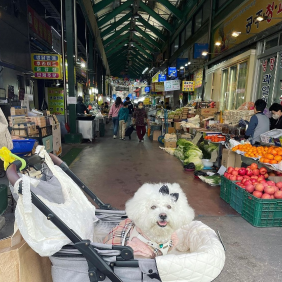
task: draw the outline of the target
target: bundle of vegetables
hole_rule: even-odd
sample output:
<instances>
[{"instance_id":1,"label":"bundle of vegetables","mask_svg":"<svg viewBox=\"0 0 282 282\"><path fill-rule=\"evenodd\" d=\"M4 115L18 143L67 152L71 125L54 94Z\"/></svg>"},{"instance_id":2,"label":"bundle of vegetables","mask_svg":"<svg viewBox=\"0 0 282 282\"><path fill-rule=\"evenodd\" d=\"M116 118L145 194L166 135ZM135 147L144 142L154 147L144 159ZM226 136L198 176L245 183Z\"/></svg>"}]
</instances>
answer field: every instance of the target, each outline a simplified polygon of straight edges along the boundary
<instances>
[{"instance_id":1,"label":"bundle of vegetables","mask_svg":"<svg viewBox=\"0 0 282 282\"><path fill-rule=\"evenodd\" d=\"M208 176L208 174L206 172L202 171L196 171L195 170L194 175L199 177L200 176Z\"/></svg>"},{"instance_id":2,"label":"bundle of vegetables","mask_svg":"<svg viewBox=\"0 0 282 282\"><path fill-rule=\"evenodd\" d=\"M203 153L203 158L205 159L209 159L211 158L211 154L213 151L218 149L218 145L213 143L205 144L205 142L204 141L199 144L199 147Z\"/></svg>"},{"instance_id":3,"label":"bundle of vegetables","mask_svg":"<svg viewBox=\"0 0 282 282\"><path fill-rule=\"evenodd\" d=\"M204 182L212 186L220 185L220 181L221 179L220 175L216 174L212 175L214 176L200 176L199 174L199 178Z\"/></svg>"},{"instance_id":4,"label":"bundle of vegetables","mask_svg":"<svg viewBox=\"0 0 282 282\"><path fill-rule=\"evenodd\" d=\"M195 167L196 170L200 170L204 167L202 163L201 159L203 156L203 154L201 150L195 145L190 141L188 141L184 139L179 139L177 142L178 147L176 150L179 148L179 150L181 150L183 154L184 165L188 165L190 163L194 163Z\"/></svg>"}]
</instances>

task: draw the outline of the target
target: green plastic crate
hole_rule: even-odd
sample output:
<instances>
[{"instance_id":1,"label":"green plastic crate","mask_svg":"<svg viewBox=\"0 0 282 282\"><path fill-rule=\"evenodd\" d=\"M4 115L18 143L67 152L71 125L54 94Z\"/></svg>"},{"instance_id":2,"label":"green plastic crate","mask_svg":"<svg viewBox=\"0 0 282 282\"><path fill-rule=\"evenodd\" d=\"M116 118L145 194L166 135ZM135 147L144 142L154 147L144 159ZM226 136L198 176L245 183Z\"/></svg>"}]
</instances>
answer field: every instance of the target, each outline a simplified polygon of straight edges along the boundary
<instances>
[{"instance_id":1,"label":"green plastic crate","mask_svg":"<svg viewBox=\"0 0 282 282\"><path fill-rule=\"evenodd\" d=\"M242 213L243 203L244 193L246 191L235 183L231 187L231 191L230 206L240 214Z\"/></svg>"},{"instance_id":2,"label":"green plastic crate","mask_svg":"<svg viewBox=\"0 0 282 282\"><path fill-rule=\"evenodd\" d=\"M246 191L244 191L243 206L242 213L242 217L251 224L256 227L282 227L282 199L262 199L254 197L254 196Z\"/></svg>"},{"instance_id":3,"label":"green plastic crate","mask_svg":"<svg viewBox=\"0 0 282 282\"><path fill-rule=\"evenodd\" d=\"M235 183L223 176L221 176L221 181L220 196L222 199L228 203L230 203L231 193L231 189L232 185L235 185Z\"/></svg>"}]
</instances>

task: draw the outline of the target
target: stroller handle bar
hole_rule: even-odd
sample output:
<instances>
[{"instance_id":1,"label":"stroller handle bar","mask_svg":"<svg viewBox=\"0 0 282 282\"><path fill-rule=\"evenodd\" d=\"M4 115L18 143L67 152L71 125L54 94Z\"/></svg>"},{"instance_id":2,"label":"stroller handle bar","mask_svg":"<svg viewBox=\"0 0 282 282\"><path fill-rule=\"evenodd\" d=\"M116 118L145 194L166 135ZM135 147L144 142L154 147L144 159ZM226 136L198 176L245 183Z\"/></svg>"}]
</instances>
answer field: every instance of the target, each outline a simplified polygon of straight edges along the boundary
<instances>
[{"instance_id":1,"label":"stroller handle bar","mask_svg":"<svg viewBox=\"0 0 282 282\"><path fill-rule=\"evenodd\" d=\"M86 259L88 263L89 269L89 274L90 282L96 282L104 280L106 275L112 282L122 282L122 280L116 275L112 269L113 265L127 267L134 266L138 267L138 261L133 260L133 251L130 247L126 246L113 246L113 249L119 249L121 253L120 261L111 263L110 267L99 255L92 245L91 245L89 240L84 240L64 223L61 219L40 200L35 193L31 191L32 202L46 217L49 220L63 232L74 244L77 249L83 254ZM17 160L10 165L6 171L8 179L13 186L20 178L18 172L22 164L21 162ZM55 163L60 165L64 164L58 157L54 156L52 160L54 159ZM22 194L22 180L19 184L19 193Z\"/></svg>"}]
</instances>

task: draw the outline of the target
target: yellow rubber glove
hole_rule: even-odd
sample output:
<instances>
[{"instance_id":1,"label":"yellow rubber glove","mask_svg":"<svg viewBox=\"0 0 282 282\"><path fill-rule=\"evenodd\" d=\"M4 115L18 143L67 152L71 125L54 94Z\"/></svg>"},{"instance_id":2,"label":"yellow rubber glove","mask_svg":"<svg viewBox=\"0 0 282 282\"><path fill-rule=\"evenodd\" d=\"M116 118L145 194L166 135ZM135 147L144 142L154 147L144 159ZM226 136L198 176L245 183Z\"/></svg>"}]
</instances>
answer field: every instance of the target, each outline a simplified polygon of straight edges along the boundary
<instances>
[{"instance_id":1,"label":"yellow rubber glove","mask_svg":"<svg viewBox=\"0 0 282 282\"><path fill-rule=\"evenodd\" d=\"M9 164L10 164L16 160L17 159L13 157L10 150L8 148L4 147L3 146L0 150L0 157L4 163L4 169L6 170L8 168Z\"/></svg>"}]
</instances>

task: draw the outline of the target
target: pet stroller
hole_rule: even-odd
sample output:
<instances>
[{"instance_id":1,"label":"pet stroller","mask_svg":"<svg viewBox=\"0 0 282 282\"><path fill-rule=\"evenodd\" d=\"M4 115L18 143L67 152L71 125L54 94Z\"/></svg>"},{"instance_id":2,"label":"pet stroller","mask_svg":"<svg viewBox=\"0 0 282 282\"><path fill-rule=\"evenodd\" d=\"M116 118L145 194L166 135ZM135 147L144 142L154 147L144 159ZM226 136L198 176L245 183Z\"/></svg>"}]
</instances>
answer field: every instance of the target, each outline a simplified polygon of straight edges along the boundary
<instances>
[{"instance_id":1,"label":"pet stroller","mask_svg":"<svg viewBox=\"0 0 282 282\"><path fill-rule=\"evenodd\" d=\"M125 136L128 136L130 141L131 139L131 135L135 129L135 127L133 124L131 125L127 128L125 132Z\"/></svg>"},{"instance_id":2,"label":"pet stroller","mask_svg":"<svg viewBox=\"0 0 282 282\"><path fill-rule=\"evenodd\" d=\"M90 191L74 173L57 157L51 154L49 156L45 150L39 154L25 159L28 168L45 171L40 179L35 180L25 175L17 174L22 164L19 160L12 163L7 170L7 176L11 184L10 188L17 202L17 209L15 215L18 226L23 237L32 248L42 256L49 256L52 263L52 272L53 282L96 282L100 281L125 282L149 282L160 281L164 282L191 281L208 282L217 277L223 268L225 260L225 254L221 242L214 231L202 223L195 221L181 229L178 234L179 239L182 243L180 244L181 252L158 257L154 259L134 259L133 250L126 246L114 246L91 242L90 238L93 234L86 240L78 234L83 227L76 228L83 219L79 217L80 221L72 224L77 218L72 209L70 219L67 214L66 206L62 206L64 212L60 211L60 201L51 198L57 193L53 188L57 185L59 180L70 185L75 184L75 189L71 191L73 198L79 198L79 192L84 195L78 187L82 189L100 208L95 211L95 215L103 222L107 222L113 227L126 217L125 212L115 210L109 205L104 203ZM37 212L44 217L36 219L25 228L23 223L25 218ZM55 235L61 239L59 245L54 243L52 237L48 238L47 232L61 232ZM31 228L35 221L35 230L32 230L33 238L25 231ZM36 238L40 228L45 232L43 237ZM77 213L85 211L83 206L76 206ZM24 204L28 207L26 213L22 214ZM71 190L68 185L63 194L67 198L65 191ZM32 203L32 210L28 203L29 199ZM67 199L67 206L72 207ZM32 182L31 188L26 187ZM51 166L46 168L46 163ZM57 203L51 203L53 199ZM58 170L60 175L58 180ZM58 217L58 212L62 218Z\"/></svg>"}]
</instances>

